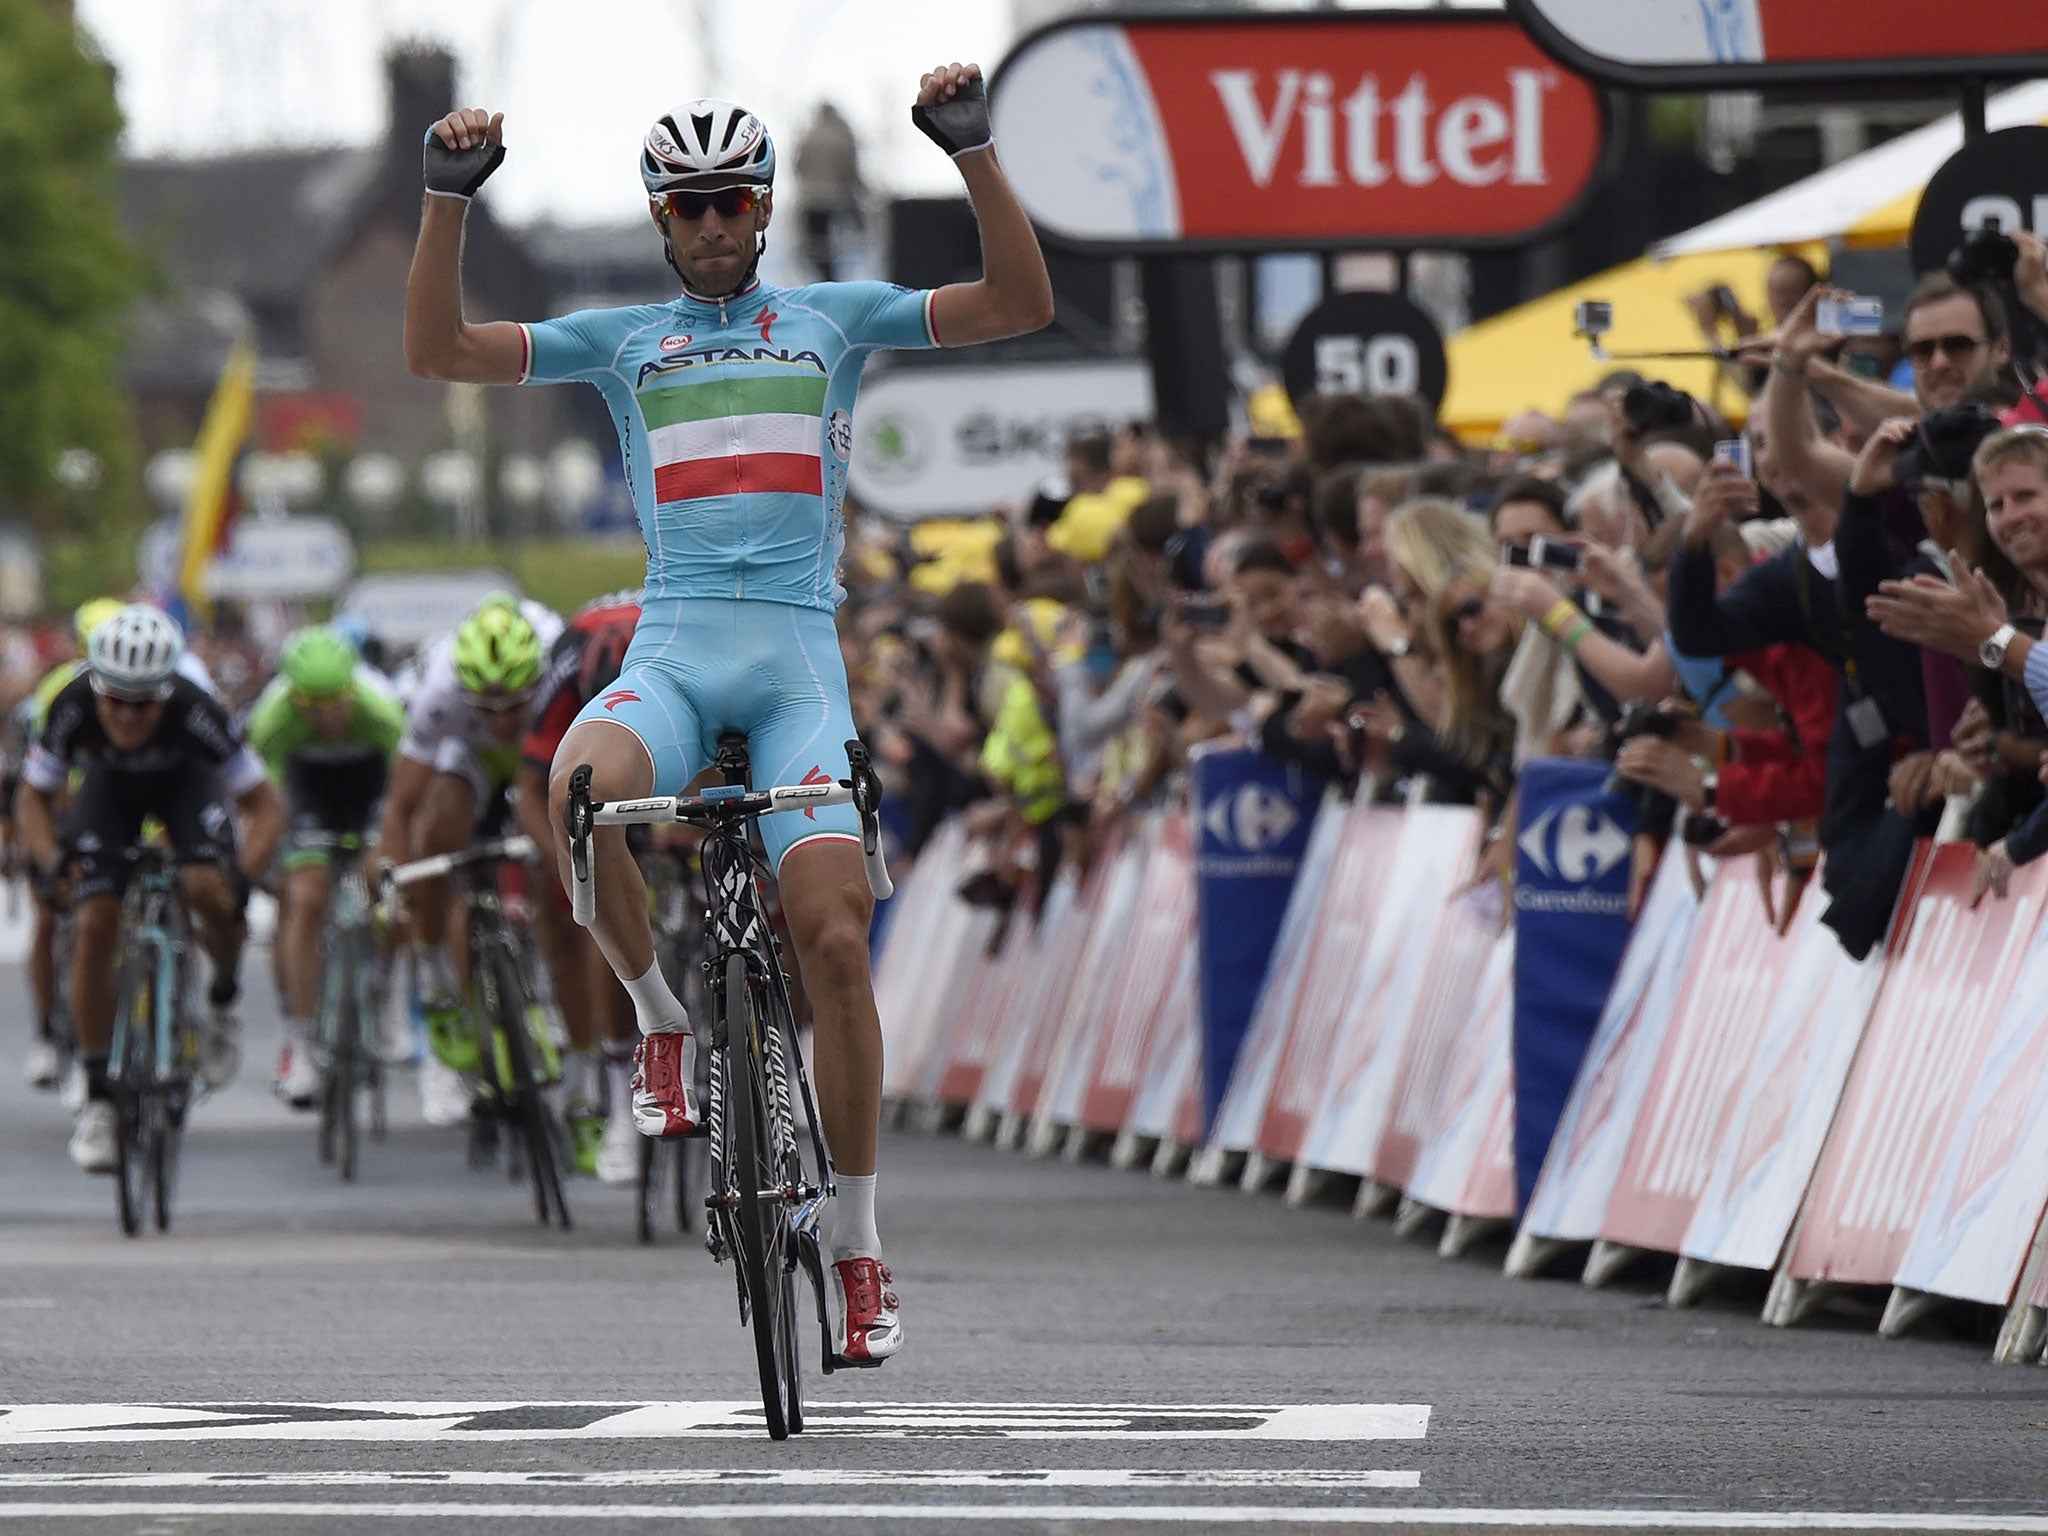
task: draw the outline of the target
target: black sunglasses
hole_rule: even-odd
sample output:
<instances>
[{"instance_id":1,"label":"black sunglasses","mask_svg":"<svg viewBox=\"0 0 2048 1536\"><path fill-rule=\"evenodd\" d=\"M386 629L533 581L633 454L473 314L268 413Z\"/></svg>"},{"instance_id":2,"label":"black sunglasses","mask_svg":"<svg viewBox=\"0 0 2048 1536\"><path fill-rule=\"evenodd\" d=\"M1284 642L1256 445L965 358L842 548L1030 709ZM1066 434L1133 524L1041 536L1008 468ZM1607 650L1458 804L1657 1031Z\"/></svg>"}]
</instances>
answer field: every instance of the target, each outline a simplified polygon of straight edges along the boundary
<instances>
[{"instance_id":1,"label":"black sunglasses","mask_svg":"<svg viewBox=\"0 0 2048 1536\"><path fill-rule=\"evenodd\" d=\"M731 187L712 192L670 191L658 201L668 215L686 222L695 222L703 217L707 209L715 208L722 217L735 218L750 212L760 206L762 199L761 190L751 187Z\"/></svg>"},{"instance_id":2,"label":"black sunglasses","mask_svg":"<svg viewBox=\"0 0 2048 1536\"><path fill-rule=\"evenodd\" d=\"M1932 360L1937 348L1951 361L1960 361L1988 344L1987 339L1955 334L1935 338L1924 338L1911 343L1904 348L1908 357L1915 364L1923 365Z\"/></svg>"},{"instance_id":3,"label":"black sunglasses","mask_svg":"<svg viewBox=\"0 0 2048 1536\"><path fill-rule=\"evenodd\" d=\"M1447 616L1454 627L1479 616L1485 607L1485 598L1480 595L1474 595L1450 610Z\"/></svg>"}]
</instances>

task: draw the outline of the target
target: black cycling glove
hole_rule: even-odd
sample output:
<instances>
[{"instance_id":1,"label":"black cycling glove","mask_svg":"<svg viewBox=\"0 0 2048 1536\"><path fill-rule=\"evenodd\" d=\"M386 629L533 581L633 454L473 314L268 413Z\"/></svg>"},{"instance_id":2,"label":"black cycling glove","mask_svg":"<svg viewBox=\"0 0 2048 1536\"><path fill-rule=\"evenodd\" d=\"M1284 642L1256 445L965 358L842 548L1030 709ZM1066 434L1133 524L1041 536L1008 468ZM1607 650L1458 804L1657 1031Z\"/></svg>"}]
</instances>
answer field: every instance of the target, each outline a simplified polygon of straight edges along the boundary
<instances>
[{"instance_id":1,"label":"black cycling glove","mask_svg":"<svg viewBox=\"0 0 2048 1536\"><path fill-rule=\"evenodd\" d=\"M426 133L423 149L423 174L426 190L432 194L470 199L504 159L505 151L503 144L483 144L464 150L449 149L431 128Z\"/></svg>"},{"instance_id":2,"label":"black cycling glove","mask_svg":"<svg viewBox=\"0 0 2048 1536\"><path fill-rule=\"evenodd\" d=\"M913 105L912 113L913 124L953 157L991 146L993 137L984 82L976 78L960 87L953 98L931 106Z\"/></svg>"}]
</instances>

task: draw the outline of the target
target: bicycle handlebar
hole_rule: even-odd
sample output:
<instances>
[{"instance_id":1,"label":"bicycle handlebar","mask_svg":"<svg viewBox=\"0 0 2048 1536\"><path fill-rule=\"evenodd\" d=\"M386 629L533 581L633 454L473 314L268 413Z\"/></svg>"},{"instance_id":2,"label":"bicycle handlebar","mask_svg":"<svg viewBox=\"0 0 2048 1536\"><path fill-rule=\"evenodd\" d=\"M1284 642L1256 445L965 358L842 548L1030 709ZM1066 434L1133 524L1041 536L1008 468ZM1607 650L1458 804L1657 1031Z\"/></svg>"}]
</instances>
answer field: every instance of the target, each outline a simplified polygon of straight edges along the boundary
<instances>
[{"instance_id":1,"label":"bicycle handlebar","mask_svg":"<svg viewBox=\"0 0 2048 1536\"><path fill-rule=\"evenodd\" d=\"M888 899L894 891L880 844L879 806L883 792L866 747L856 739L846 744L851 776L844 780L783 786L755 792L736 785L710 787L697 796L655 796L608 802L593 800L590 795L591 769L586 763L572 772L564 819L570 838L572 916L579 925L590 926L595 914L594 872L589 838L597 826L681 823L725 823L785 810L852 804L860 815L863 862L871 891L877 900Z\"/></svg>"},{"instance_id":2,"label":"bicycle handlebar","mask_svg":"<svg viewBox=\"0 0 2048 1536\"><path fill-rule=\"evenodd\" d=\"M537 849L531 839L523 835L487 840L456 852L431 856L385 869L381 883L387 892L424 880L438 878L475 863L500 859L531 862L536 856Z\"/></svg>"}]
</instances>

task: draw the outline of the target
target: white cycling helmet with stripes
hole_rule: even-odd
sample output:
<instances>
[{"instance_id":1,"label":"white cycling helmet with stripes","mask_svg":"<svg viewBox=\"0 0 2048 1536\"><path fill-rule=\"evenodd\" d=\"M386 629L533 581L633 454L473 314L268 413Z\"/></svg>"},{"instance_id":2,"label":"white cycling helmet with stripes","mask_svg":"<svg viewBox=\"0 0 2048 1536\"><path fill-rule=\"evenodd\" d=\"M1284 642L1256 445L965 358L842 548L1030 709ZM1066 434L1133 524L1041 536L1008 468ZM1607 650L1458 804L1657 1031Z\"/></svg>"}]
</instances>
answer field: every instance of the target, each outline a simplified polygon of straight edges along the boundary
<instances>
[{"instance_id":1,"label":"white cycling helmet with stripes","mask_svg":"<svg viewBox=\"0 0 2048 1536\"><path fill-rule=\"evenodd\" d=\"M640 163L641 176L650 198L658 200L669 191L709 192L736 186L772 187L776 162L775 150L765 125L747 109L727 101L702 97L680 105L657 120L645 137Z\"/></svg>"},{"instance_id":2,"label":"white cycling helmet with stripes","mask_svg":"<svg viewBox=\"0 0 2048 1536\"><path fill-rule=\"evenodd\" d=\"M166 613L147 604L131 604L98 625L89 642L88 668L93 689L101 693L127 700L161 699L170 694L185 646L181 629Z\"/></svg>"}]
</instances>

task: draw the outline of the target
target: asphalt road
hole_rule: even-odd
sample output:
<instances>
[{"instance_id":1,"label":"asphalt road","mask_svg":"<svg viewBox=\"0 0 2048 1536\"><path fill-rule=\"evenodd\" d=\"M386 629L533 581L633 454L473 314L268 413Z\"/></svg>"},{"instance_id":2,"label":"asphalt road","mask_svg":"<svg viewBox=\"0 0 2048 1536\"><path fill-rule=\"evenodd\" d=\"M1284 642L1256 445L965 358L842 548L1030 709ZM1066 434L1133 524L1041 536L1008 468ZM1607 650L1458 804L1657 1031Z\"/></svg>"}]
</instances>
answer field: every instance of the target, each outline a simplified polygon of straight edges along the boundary
<instances>
[{"instance_id":1,"label":"asphalt road","mask_svg":"<svg viewBox=\"0 0 2048 1536\"><path fill-rule=\"evenodd\" d=\"M886 1139L881 1218L912 1342L885 1370L809 1378L812 1428L784 1445L760 1434L748 1338L738 1326L731 1279L691 1237L637 1244L628 1193L575 1183L571 1234L538 1230L524 1188L465 1166L460 1132L426 1127L403 1073L389 1141L365 1149L360 1183L345 1187L315 1161L311 1123L271 1101L261 1083L277 1037L261 955L251 955L250 1056L241 1081L194 1116L174 1232L128 1240L116 1228L112 1182L71 1170L59 1105L20 1087L14 1064L26 1017L15 972L0 981L0 1533L362 1532L396 1526L453 1532L825 1529L1006 1532L1376 1528L2048 1530L2048 1375L1991 1366L1986 1344L1929 1333L1891 1344L1844 1318L1781 1334L1755 1322L1756 1294L1666 1311L1649 1279L1606 1291L1501 1278L1499 1245L1456 1263L1335 1207L1291 1212L1275 1200L904 1134Z\"/></svg>"}]
</instances>

